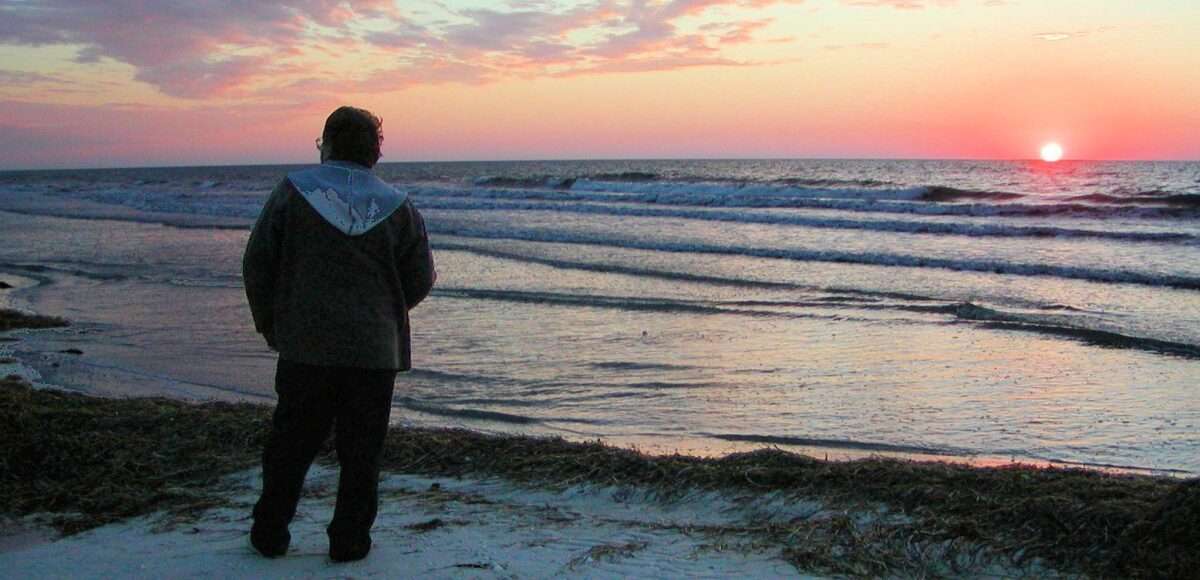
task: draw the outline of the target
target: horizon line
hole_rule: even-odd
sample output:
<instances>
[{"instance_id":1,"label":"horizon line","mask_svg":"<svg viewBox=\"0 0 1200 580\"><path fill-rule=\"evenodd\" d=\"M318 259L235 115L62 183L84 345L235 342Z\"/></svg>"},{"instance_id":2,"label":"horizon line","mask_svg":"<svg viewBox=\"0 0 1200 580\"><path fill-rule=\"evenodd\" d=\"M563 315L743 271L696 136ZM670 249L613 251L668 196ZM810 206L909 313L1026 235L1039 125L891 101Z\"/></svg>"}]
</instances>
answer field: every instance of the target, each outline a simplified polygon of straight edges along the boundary
<instances>
[{"instance_id":1,"label":"horizon line","mask_svg":"<svg viewBox=\"0 0 1200 580\"><path fill-rule=\"evenodd\" d=\"M1200 163L1200 158L1148 159L1119 158L1097 159L1063 159L1050 163L1039 158L954 158L922 157L814 157L605 157L583 158L525 158L379 161L376 166L391 164L424 164L501 163L574 162L659 161L912 161L1037 163L1051 165L1062 163ZM152 169L178 169L291 166L318 165L318 162L277 162L221 163L188 165L184 164L84 166L0 168L0 173L14 173L44 171L86 171Z\"/></svg>"}]
</instances>

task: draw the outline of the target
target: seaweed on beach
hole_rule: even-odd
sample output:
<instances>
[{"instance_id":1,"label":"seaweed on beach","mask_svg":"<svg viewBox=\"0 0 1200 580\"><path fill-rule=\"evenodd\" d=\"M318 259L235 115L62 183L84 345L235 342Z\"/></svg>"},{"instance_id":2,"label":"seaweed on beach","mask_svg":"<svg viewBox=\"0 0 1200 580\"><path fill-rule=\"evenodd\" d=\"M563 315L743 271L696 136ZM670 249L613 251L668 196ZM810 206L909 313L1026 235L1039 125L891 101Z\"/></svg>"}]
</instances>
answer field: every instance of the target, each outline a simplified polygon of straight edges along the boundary
<instances>
[{"instance_id":1,"label":"seaweed on beach","mask_svg":"<svg viewBox=\"0 0 1200 580\"><path fill-rule=\"evenodd\" d=\"M1195 577L1200 576L1200 479L1193 479L1178 486L1155 504L1148 516L1130 528L1125 535L1123 562L1131 564L1121 571L1132 576L1172 578Z\"/></svg>"},{"instance_id":2,"label":"seaweed on beach","mask_svg":"<svg viewBox=\"0 0 1200 580\"><path fill-rule=\"evenodd\" d=\"M45 512L56 514L51 522L67 535L125 518L165 509L184 510L212 507L220 498L211 488L222 476L253 466L261 452L269 409L258 405L218 403L198 405L164 399L104 399L63 392L35 389L16 376L0 379L0 463L0 512L14 516Z\"/></svg>"},{"instance_id":3,"label":"seaweed on beach","mask_svg":"<svg viewBox=\"0 0 1200 580\"><path fill-rule=\"evenodd\" d=\"M1009 564L1036 566L1039 559L1057 568L1102 576L1183 577L1200 567L1200 542L1194 529L1200 486L1167 478L1113 474L1087 470L1017 466L982 468L947 463L878 458L832 463L771 448L712 459L680 455L651 456L598 443L576 443L554 438L497 437L464 430L393 430L385 449L385 464L392 470L458 476L472 474L498 475L516 481L561 487L582 483L649 488L665 498L682 497L697 490L784 494L790 497L823 500L826 517L758 528L783 544L784 554L802 569L852 575L955 575L960 562L972 563L985 552L1008 555ZM859 522L845 514L889 511L904 516L893 522ZM929 567L934 560L947 563L943 570Z\"/></svg>"},{"instance_id":4,"label":"seaweed on beach","mask_svg":"<svg viewBox=\"0 0 1200 580\"><path fill-rule=\"evenodd\" d=\"M982 468L943 463L878 458L832 463L771 448L714 459L680 455L653 456L596 442L570 442L555 438L489 435L460 429L393 428L384 447L384 466L388 471L441 476L501 477L517 483L554 489L585 485L642 489L668 501L689 501L698 491L820 505L808 516L716 528L695 527L684 531L713 535L715 544L776 551L801 570L839 575L930 577L988 573L992 564L1037 575L1051 570L1102 577L1185 578L1200 570L1200 481L1027 466ZM105 399L34 388L12 376L0 382L0 511L13 516L49 511L66 534L157 510L196 511L221 503L220 478L258 463L271 408L252 404L190 403L160 399Z\"/></svg>"},{"instance_id":5,"label":"seaweed on beach","mask_svg":"<svg viewBox=\"0 0 1200 580\"><path fill-rule=\"evenodd\" d=\"M64 327L69 326L69 322L64 319L56 317L25 313L17 310L0 308L0 332L23 328L37 329L44 328Z\"/></svg>"}]
</instances>

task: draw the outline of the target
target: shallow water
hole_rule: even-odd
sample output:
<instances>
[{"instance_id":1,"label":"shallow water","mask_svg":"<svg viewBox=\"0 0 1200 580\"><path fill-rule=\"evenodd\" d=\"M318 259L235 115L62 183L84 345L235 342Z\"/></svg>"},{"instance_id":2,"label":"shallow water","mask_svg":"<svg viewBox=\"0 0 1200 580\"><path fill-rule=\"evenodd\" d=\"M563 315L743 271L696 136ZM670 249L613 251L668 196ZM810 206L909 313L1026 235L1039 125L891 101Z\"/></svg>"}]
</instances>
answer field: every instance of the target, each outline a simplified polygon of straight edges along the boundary
<instances>
[{"instance_id":1,"label":"shallow water","mask_svg":"<svg viewBox=\"0 0 1200 580\"><path fill-rule=\"evenodd\" d=\"M379 174L410 191L431 229L440 277L434 296L414 312L416 372L400 377L395 418L415 423L598 438L655 449L715 453L768 443L838 456L877 452L924 456L1043 460L1200 473L1200 219L1200 165L1119 163L827 162L586 162L386 165ZM265 195L287 168L245 167L0 174L0 275L30 277L42 285L16 294L32 308L78 321L71 330L33 335L12 348L49 381L107 394L163 394L200 398L271 398L272 355L253 332L240 283L240 252Z\"/></svg>"}]
</instances>

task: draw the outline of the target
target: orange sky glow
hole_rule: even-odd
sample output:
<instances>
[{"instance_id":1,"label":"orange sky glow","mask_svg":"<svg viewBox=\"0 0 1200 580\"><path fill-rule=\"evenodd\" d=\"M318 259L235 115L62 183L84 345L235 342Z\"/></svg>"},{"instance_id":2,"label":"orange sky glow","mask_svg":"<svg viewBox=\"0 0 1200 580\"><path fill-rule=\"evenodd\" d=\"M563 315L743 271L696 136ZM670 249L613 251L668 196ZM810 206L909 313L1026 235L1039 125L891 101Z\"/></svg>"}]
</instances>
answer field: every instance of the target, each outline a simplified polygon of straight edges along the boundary
<instances>
[{"instance_id":1,"label":"orange sky glow","mask_svg":"<svg viewBox=\"0 0 1200 580\"><path fill-rule=\"evenodd\" d=\"M385 161L590 158L1036 158L1045 142L1061 142L1069 159L1200 159L1200 50L1196 50L1200 3L1172 0L607 0L564 2L535 0L269 1L251 3L117 0L0 0L0 145L0 169L312 162L324 115L340 104L363 105L385 118Z\"/></svg>"}]
</instances>

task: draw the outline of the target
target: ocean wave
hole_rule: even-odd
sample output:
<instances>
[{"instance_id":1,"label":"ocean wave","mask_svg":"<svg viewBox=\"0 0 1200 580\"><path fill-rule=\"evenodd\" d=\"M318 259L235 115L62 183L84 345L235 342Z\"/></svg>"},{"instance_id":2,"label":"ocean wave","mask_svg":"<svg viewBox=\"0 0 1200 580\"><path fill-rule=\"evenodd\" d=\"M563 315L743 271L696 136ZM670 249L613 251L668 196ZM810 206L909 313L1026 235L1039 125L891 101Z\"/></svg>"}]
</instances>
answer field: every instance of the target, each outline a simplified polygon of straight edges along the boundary
<instances>
[{"instance_id":1,"label":"ocean wave","mask_svg":"<svg viewBox=\"0 0 1200 580\"><path fill-rule=\"evenodd\" d=\"M507 176L487 176L476 178L473 182L478 186L507 187L544 187L558 189L571 187L576 179L571 177L558 177L541 175L543 176L525 176L521 177Z\"/></svg>"},{"instance_id":2,"label":"ocean wave","mask_svg":"<svg viewBox=\"0 0 1200 580\"><path fill-rule=\"evenodd\" d=\"M877 303L815 300L801 301L691 301L662 298L590 295L508 290L450 288L434 290L437 296L563 306L657 312L801 319L855 320L866 321L871 319L825 314L803 313L793 310L808 308L874 311L910 312L934 315L945 315L981 328L1035 333L1078 341L1094 346L1135 350L1200 360L1200 345L1132 335L1102 328L1103 321L1091 316L1042 314L1004 311L967 302L935 304ZM602 370L680 370L688 367L680 367L619 362L615 363L596 363L595 368ZM943 323L940 318L889 320L894 323ZM639 384L639 388L676 388L688 386L683 384Z\"/></svg>"},{"instance_id":3,"label":"ocean wave","mask_svg":"<svg viewBox=\"0 0 1200 580\"><path fill-rule=\"evenodd\" d=\"M1161 201L1168 205L1175 206L1181 206L1195 208L1200 208L1200 194L1172 194L1164 196L1152 198Z\"/></svg>"},{"instance_id":4,"label":"ocean wave","mask_svg":"<svg viewBox=\"0 0 1200 580\"><path fill-rule=\"evenodd\" d=\"M548 423L599 424L603 421L565 417L535 417L489 410L444 406L432 404L409 397L400 397L393 400L393 405L426 414L447 417L522 425L530 425Z\"/></svg>"},{"instance_id":5,"label":"ocean wave","mask_svg":"<svg viewBox=\"0 0 1200 580\"><path fill-rule=\"evenodd\" d=\"M892 189L865 188L788 186L767 182L701 182L659 181L639 182L578 179L570 187L570 191L585 192L609 192L627 194L648 194L658 196L673 196L682 195L691 196L697 201L706 201L705 205L719 205L718 200L755 198L760 199L781 199L798 198L819 199L918 200L928 192L927 188L919 187Z\"/></svg>"},{"instance_id":6,"label":"ocean wave","mask_svg":"<svg viewBox=\"0 0 1200 580\"><path fill-rule=\"evenodd\" d=\"M627 361L605 361L599 362L588 363L588 366L594 369L604 370L627 371L663 371L692 370L698 368L690 365L681 365L661 363L650 363Z\"/></svg>"},{"instance_id":7,"label":"ocean wave","mask_svg":"<svg viewBox=\"0 0 1200 580\"><path fill-rule=\"evenodd\" d=\"M803 291L813 291L844 296L825 296L827 301L869 301L884 298L920 302L937 302L937 298L907 293L834 287L823 287L785 282L714 276L623 265L555 259L444 241L434 241L435 250L461 251L488 257L549 266L553 268L627 275L675 281L692 282L720 286L768 289L781 289Z\"/></svg>"},{"instance_id":8,"label":"ocean wave","mask_svg":"<svg viewBox=\"0 0 1200 580\"><path fill-rule=\"evenodd\" d=\"M609 309L633 312L655 312L669 314L725 315L758 318L797 319L874 322L875 318L851 316L839 313L798 312L794 310L740 308L738 302L706 301L694 301L675 299L604 295L586 295L550 292L465 288L443 288L433 290L433 294L438 297L483 300L556 306ZM790 305L796 307L837 309L844 311L888 310L927 313L946 313L954 311L952 306L936 307L898 304L868 307L839 301L822 302L814 301ZM920 321L912 320L888 319L894 323L915 323ZM786 309L790 304L782 302L773 305Z\"/></svg>"},{"instance_id":9,"label":"ocean wave","mask_svg":"<svg viewBox=\"0 0 1200 580\"><path fill-rule=\"evenodd\" d=\"M731 386L727 383L715 382L673 381L646 381L644 382L635 382L624 385L624 387L642 390L650 390L654 391L663 390L677 390L702 389L726 386Z\"/></svg>"},{"instance_id":10,"label":"ocean wave","mask_svg":"<svg viewBox=\"0 0 1200 580\"><path fill-rule=\"evenodd\" d=\"M582 214L598 214L637 217L676 218L720 222L780 225L834 229L843 229L922 234L958 235L973 237L1097 238L1152 242L1181 242L1198 241L1196 236L1184 233L1109 230L1000 224L954 223L905 220L868 220L848 218L818 217L795 214L759 213L731 210L703 210L619 205L581 204L547 201L470 200L466 199L435 197L421 200L421 209L524 211L551 211Z\"/></svg>"},{"instance_id":11,"label":"ocean wave","mask_svg":"<svg viewBox=\"0 0 1200 580\"><path fill-rule=\"evenodd\" d=\"M537 424L544 422L539 418L500 412L475 409L465 409L435 405L419 401L409 397L393 399L393 406L398 406L411 410L431 415L498 422L523 425Z\"/></svg>"},{"instance_id":12,"label":"ocean wave","mask_svg":"<svg viewBox=\"0 0 1200 580\"><path fill-rule=\"evenodd\" d=\"M1070 197L1065 200L1073 202L1084 202L1098 204L1125 205L1137 205L1154 204L1183 207L1200 208L1200 194L1190 194L1163 192L1156 190L1152 192L1140 192L1132 196L1114 195L1099 193L1095 193Z\"/></svg>"},{"instance_id":13,"label":"ocean wave","mask_svg":"<svg viewBox=\"0 0 1200 580\"><path fill-rule=\"evenodd\" d=\"M554 268L628 275L676 281L693 282L721 286L758 288L812 289L812 287L782 282L754 280L659 270L625 265L585 262L549 258L449 242L435 239L433 243L435 250L461 251L483 256L549 266Z\"/></svg>"},{"instance_id":14,"label":"ocean wave","mask_svg":"<svg viewBox=\"0 0 1200 580\"><path fill-rule=\"evenodd\" d=\"M1131 196L1096 194L1077 196L1054 202L1014 192L964 189L941 185L925 185L901 187L872 180L802 180L794 182L695 182L663 181L629 184L581 179L568 188L573 192L603 192L627 195L628 201L663 204L738 207L801 208L821 207L835 209L944 215L1011 216L1178 217L1196 215L1189 210L1200 208L1200 194L1161 191L1143 192ZM1104 204L1126 206L1116 213ZM889 202L928 202L898 204Z\"/></svg>"},{"instance_id":15,"label":"ocean wave","mask_svg":"<svg viewBox=\"0 0 1200 580\"><path fill-rule=\"evenodd\" d=\"M747 434L720 434L710 433L705 436L725 441L759 443L777 445L787 445L845 450L867 451L946 456L966 456L980 454L974 451L948 447L896 444L850 440L816 438L808 437Z\"/></svg>"},{"instance_id":16,"label":"ocean wave","mask_svg":"<svg viewBox=\"0 0 1200 580\"><path fill-rule=\"evenodd\" d=\"M912 304L849 300L844 297L825 297L811 300L744 300L721 302L722 305L753 308L758 307L798 309L808 308L847 309L867 311L897 311L936 314L942 314L953 313L956 309L956 305Z\"/></svg>"},{"instance_id":17,"label":"ocean wave","mask_svg":"<svg viewBox=\"0 0 1200 580\"><path fill-rule=\"evenodd\" d=\"M1086 194L1068 197L1064 201L1103 204L1120 204L1125 205L1143 203L1143 200L1122 196L1099 193Z\"/></svg>"},{"instance_id":18,"label":"ocean wave","mask_svg":"<svg viewBox=\"0 0 1200 580\"><path fill-rule=\"evenodd\" d=\"M840 178L786 177L769 180L769 183L796 186L823 187L821 188L840 187L880 188L895 186L896 184L890 181L867 178L850 179Z\"/></svg>"},{"instance_id":19,"label":"ocean wave","mask_svg":"<svg viewBox=\"0 0 1200 580\"><path fill-rule=\"evenodd\" d=\"M1114 331L1085 326L1087 319L1076 321L1060 316L1048 316L1023 313L1006 312L973 304L968 302L957 306L954 311L959 319L980 323L980 327L1007 330L1029 332L1077 340L1095 346L1146 351L1200 360L1200 345L1129 335Z\"/></svg>"},{"instance_id":20,"label":"ocean wave","mask_svg":"<svg viewBox=\"0 0 1200 580\"><path fill-rule=\"evenodd\" d=\"M962 457L967 458L981 456L1006 457L1027 457L1050 464L1131 471L1157 473L1190 474L1190 471L1179 469L1142 467L1133 465L1059 459L1033 454L1030 450L1002 449L978 450L947 446L908 444L894 444L857 440L758 434L720 433L705 433L704 436L724 441L758 443L769 445L787 445L822 449L924 455L946 457Z\"/></svg>"},{"instance_id":21,"label":"ocean wave","mask_svg":"<svg viewBox=\"0 0 1200 580\"><path fill-rule=\"evenodd\" d=\"M677 182L658 182L620 187L616 185L606 186L589 183L582 186L577 182L571 189L513 189L478 187L469 189L424 185L410 187L409 191L422 200L453 198L468 198L519 201L596 202L713 208L818 209L854 212L976 217L1140 218L1149 219L1200 217L1200 208L1179 204L1108 205L1066 200L1035 203L1014 202L996 203L938 203L924 202L921 198L929 193L929 187L884 190L759 187L738 189L714 184L681 184ZM962 195L991 195L985 192L970 192Z\"/></svg>"},{"instance_id":22,"label":"ocean wave","mask_svg":"<svg viewBox=\"0 0 1200 580\"><path fill-rule=\"evenodd\" d=\"M517 384L519 381L501 375L491 374L484 375L456 373L425 368L416 368L408 371L407 376L412 380L431 380L439 382L446 382L462 384L497 386Z\"/></svg>"},{"instance_id":23,"label":"ocean wave","mask_svg":"<svg viewBox=\"0 0 1200 580\"><path fill-rule=\"evenodd\" d=\"M43 264L13 263L0 263L0 271L6 271L19 272L37 280L41 283L53 283L53 279L42 274L63 275L106 282L114 282L128 280L134 276L112 271L107 272L83 267L77 267L67 264L58 264L51 266ZM111 265L97 264L94 268L101 268Z\"/></svg>"},{"instance_id":24,"label":"ocean wave","mask_svg":"<svg viewBox=\"0 0 1200 580\"><path fill-rule=\"evenodd\" d=\"M1122 283L1196 290L1200 288L1200 278L1186 275L1166 274L1111 268L1012 262L997 260L931 257L906 254L828 250L750 247L697 242L671 242L621 238L593 234L537 230L487 230L463 228L439 224L433 228L436 233L479 239L494 239L617 247L621 248L676 253L731 255L809 262L841 263L888 267L935 268L948 270L1026 276L1043 276L1106 283Z\"/></svg>"},{"instance_id":25,"label":"ocean wave","mask_svg":"<svg viewBox=\"0 0 1200 580\"><path fill-rule=\"evenodd\" d=\"M1015 193L992 191L979 191L959 189L946 186L927 186L924 193L918 198L923 201L938 202L951 202L965 200L982 200L1005 201L1019 199L1026 196Z\"/></svg>"},{"instance_id":26,"label":"ocean wave","mask_svg":"<svg viewBox=\"0 0 1200 580\"><path fill-rule=\"evenodd\" d=\"M735 188L760 185L817 187L826 188L850 187L863 188L881 188L897 186L894 182L871 178L799 177L785 177L758 179L724 179L709 177L676 175L666 176L658 173L645 171L621 171L617 172L599 172L570 175L486 176L477 177L472 181L477 185L507 187L541 187L558 188L569 187L579 180L587 182L641 183L662 181L680 184L716 183Z\"/></svg>"},{"instance_id":27,"label":"ocean wave","mask_svg":"<svg viewBox=\"0 0 1200 580\"><path fill-rule=\"evenodd\" d=\"M729 308L706 302L628 296L588 295L548 292L465 288L434 288L434 295L441 297L491 300L520 303L614 309L628 311L648 311L670 313L710 314L728 314L758 317L783 316L793 318L801 317L794 314Z\"/></svg>"},{"instance_id":28,"label":"ocean wave","mask_svg":"<svg viewBox=\"0 0 1200 580\"><path fill-rule=\"evenodd\" d=\"M104 200L92 200L81 197L82 203L61 204L50 200L25 200L15 203L0 196L0 211L17 214L78 220L111 221L161 225L182 229L247 230L254 224L253 219L261 209L261 199L255 209L232 208L225 204L211 204L205 207L194 204L189 207L176 198L161 204L144 204L140 206Z\"/></svg>"},{"instance_id":29,"label":"ocean wave","mask_svg":"<svg viewBox=\"0 0 1200 580\"><path fill-rule=\"evenodd\" d=\"M655 181L661 179L661 176L655 173L639 171L623 171L625 172L607 173L598 173L585 175L584 178L598 180L624 182L640 182Z\"/></svg>"},{"instance_id":30,"label":"ocean wave","mask_svg":"<svg viewBox=\"0 0 1200 580\"><path fill-rule=\"evenodd\" d=\"M877 322L875 318L836 313L798 312L794 310L738 308L732 303L624 296L584 295L548 292L463 288L433 289L433 294L441 298L454 298L532 304L547 306L609 309L630 312L653 312L666 314L715 315L748 317L752 318L824 320L842 322ZM881 310L885 307L864 308L839 302L820 303L815 302L802 305L811 308L823 307L845 311L862 310ZM646 389L689 388L699 386L692 383L678 383L651 382L626 385ZM953 307L932 308L916 306L890 305L890 310L929 313L952 313ZM895 324L927 323L933 320L890 319L889 322Z\"/></svg>"}]
</instances>

